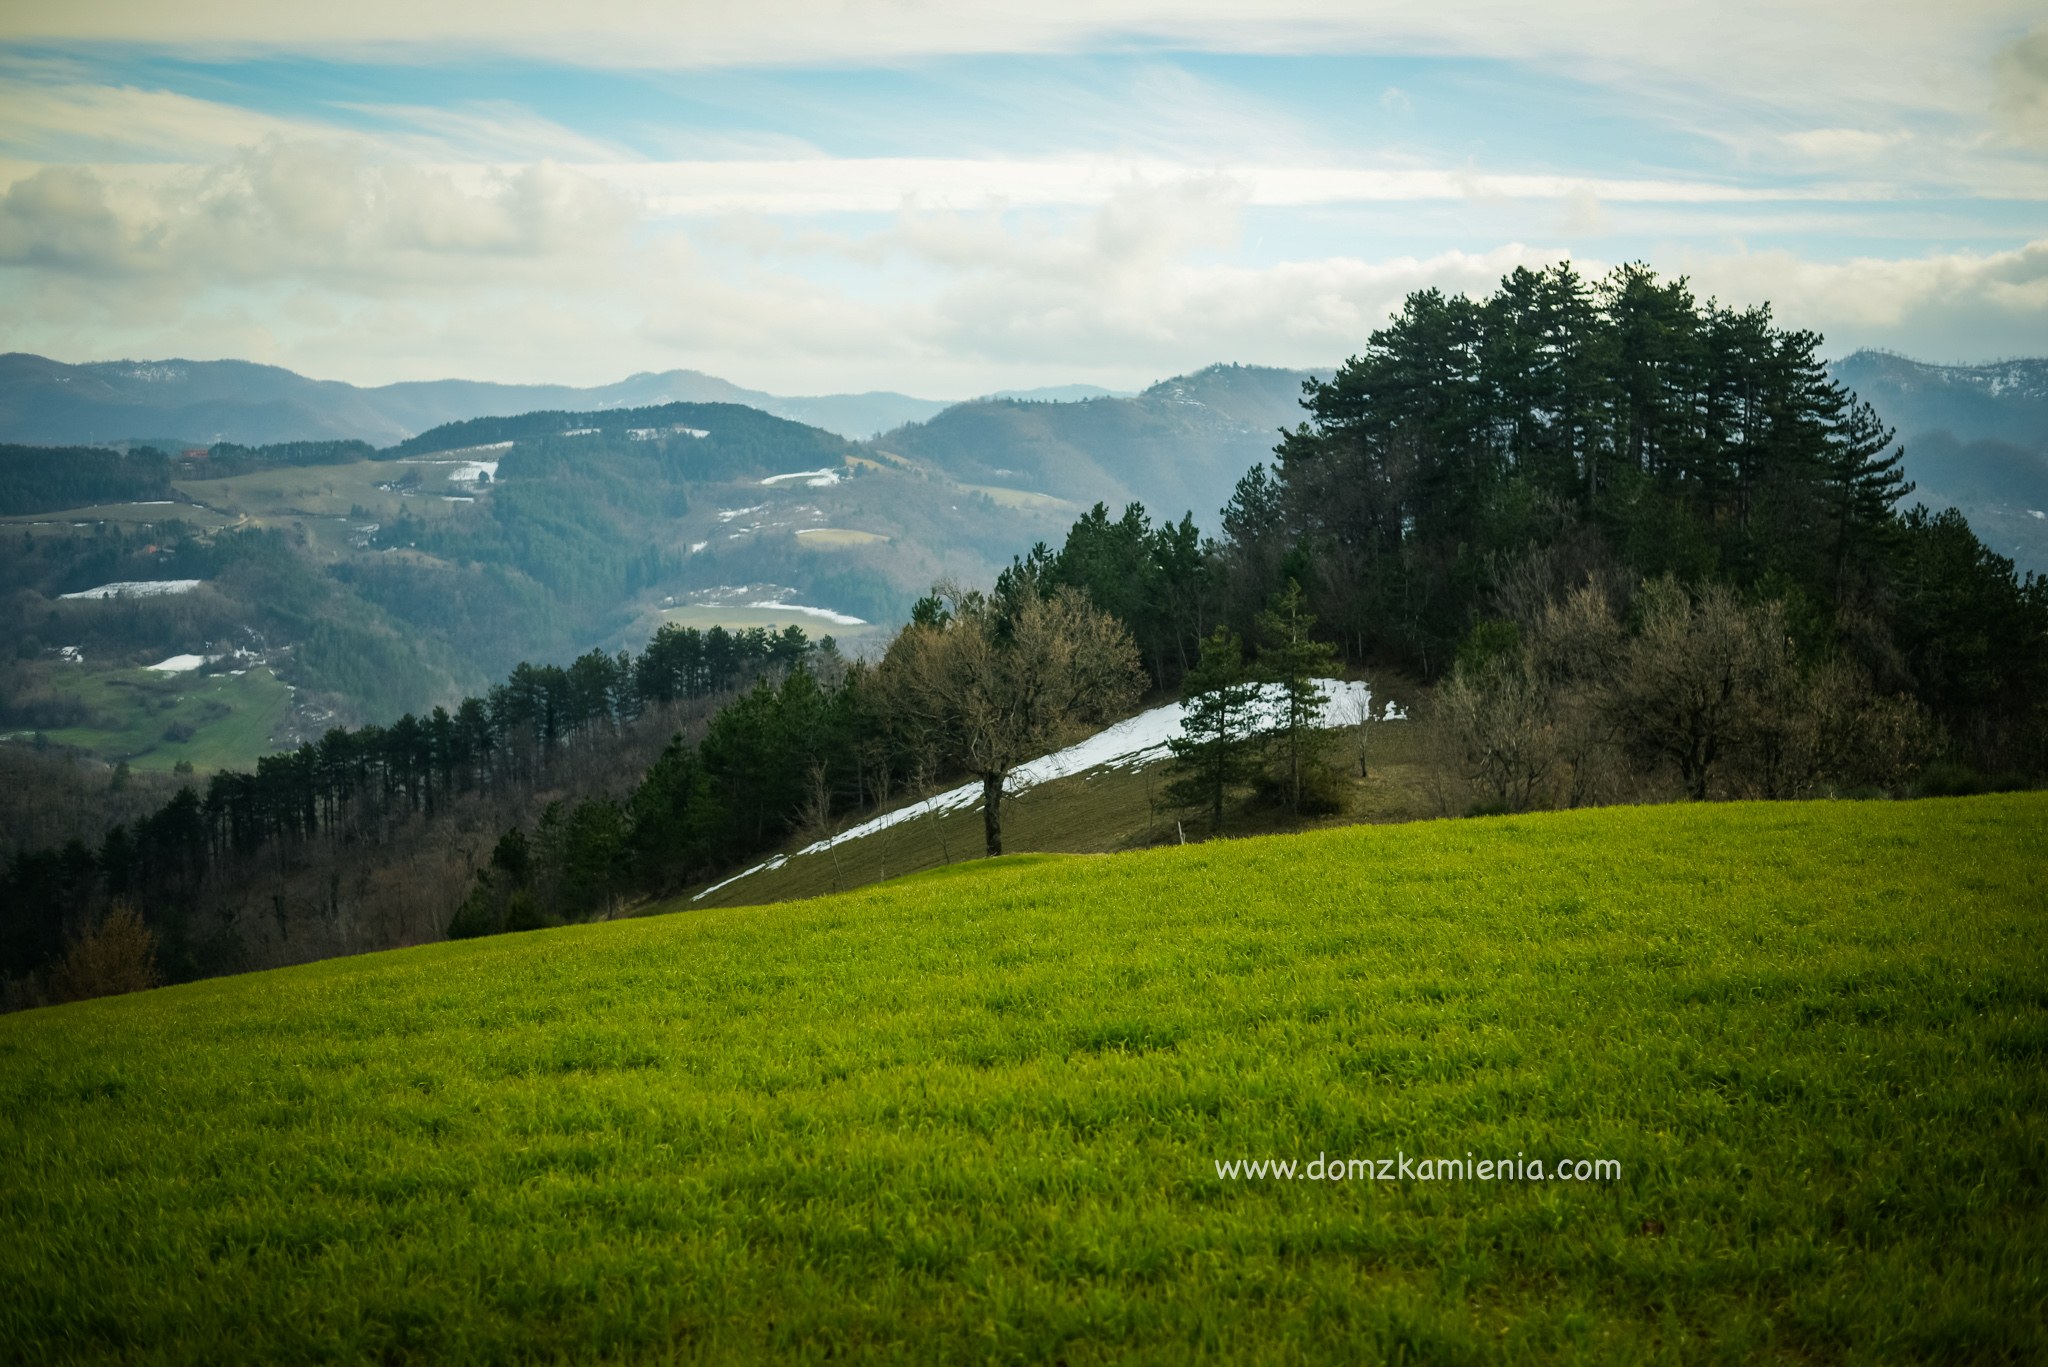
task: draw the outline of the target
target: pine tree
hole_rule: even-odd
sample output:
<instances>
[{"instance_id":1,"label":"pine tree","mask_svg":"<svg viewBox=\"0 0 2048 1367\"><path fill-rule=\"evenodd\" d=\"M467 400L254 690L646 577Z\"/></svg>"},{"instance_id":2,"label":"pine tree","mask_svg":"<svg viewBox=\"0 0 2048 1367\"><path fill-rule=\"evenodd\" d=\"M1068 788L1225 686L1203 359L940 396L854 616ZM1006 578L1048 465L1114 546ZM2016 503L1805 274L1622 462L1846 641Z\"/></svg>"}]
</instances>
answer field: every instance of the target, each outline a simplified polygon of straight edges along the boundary
<instances>
[{"instance_id":1,"label":"pine tree","mask_svg":"<svg viewBox=\"0 0 2048 1367\"><path fill-rule=\"evenodd\" d=\"M1181 735L1169 741L1177 777L1167 786L1166 797L1174 806L1207 811L1212 834L1221 830L1226 799L1231 790L1252 778L1259 688L1248 676L1240 638L1221 626L1201 643L1199 661L1183 680L1184 717Z\"/></svg>"},{"instance_id":2,"label":"pine tree","mask_svg":"<svg viewBox=\"0 0 2048 1367\"><path fill-rule=\"evenodd\" d=\"M1292 578L1258 618L1259 638L1258 675L1273 687L1268 692L1269 717L1265 732L1274 757L1274 777L1288 809L1297 815L1302 811L1305 787L1327 742L1321 723L1328 700L1315 681L1335 670L1335 651L1329 644L1311 638L1316 619L1307 610L1300 584Z\"/></svg>"}]
</instances>

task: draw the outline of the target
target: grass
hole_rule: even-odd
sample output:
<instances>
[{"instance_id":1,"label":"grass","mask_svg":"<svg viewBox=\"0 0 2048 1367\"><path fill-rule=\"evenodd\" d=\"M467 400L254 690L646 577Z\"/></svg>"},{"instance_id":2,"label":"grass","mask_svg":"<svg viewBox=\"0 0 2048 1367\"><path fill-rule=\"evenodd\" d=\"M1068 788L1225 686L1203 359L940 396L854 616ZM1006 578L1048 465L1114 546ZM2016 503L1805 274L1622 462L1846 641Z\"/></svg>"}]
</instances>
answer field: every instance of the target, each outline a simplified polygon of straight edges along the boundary
<instances>
[{"instance_id":1,"label":"grass","mask_svg":"<svg viewBox=\"0 0 2048 1367\"><path fill-rule=\"evenodd\" d=\"M223 478L175 481L175 487L186 496L214 508L259 519L346 518L356 506L368 511L372 520L392 521L403 510L423 519L450 515L476 505L448 503L443 494L475 495L476 487L451 485L446 476L450 467L369 460L333 465L276 467ZM376 487L416 475L420 492L410 497Z\"/></svg>"},{"instance_id":2,"label":"grass","mask_svg":"<svg viewBox=\"0 0 2048 1367\"><path fill-rule=\"evenodd\" d=\"M1079 511L1080 505L1068 500L1043 493L1001 486L979 485L962 483L956 487L986 496L999 507L1022 510L1067 513Z\"/></svg>"},{"instance_id":3,"label":"grass","mask_svg":"<svg viewBox=\"0 0 2048 1367\"><path fill-rule=\"evenodd\" d=\"M145 669L100 670L63 664L41 666L66 696L79 698L91 712L91 724L45 731L50 741L77 747L110 761L127 760L133 767L167 771L183 760L201 773L223 768L246 768L277 748L272 738L290 711L290 690L265 667L255 667L242 674L161 673Z\"/></svg>"},{"instance_id":4,"label":"grass","mask_svg":"<svg viewBox=\"0 0 2048 1367\"><path fill-rule=\"evenodd\" d=\"M2047 798L2012 795L1908 803L1675 806L1337 830L1092 858L1039 855L947 869L816 902L662 917L412 949L0 1018L0 1342L20 1361L811 1359L897 1361L2042 1361L2048 1268L2041 1176L2048 1153ZM1218 1160L1395 1154L1612 1158L1622 1176L1606 1183L1221 1181Z\"/></svg>"}]
</instances>

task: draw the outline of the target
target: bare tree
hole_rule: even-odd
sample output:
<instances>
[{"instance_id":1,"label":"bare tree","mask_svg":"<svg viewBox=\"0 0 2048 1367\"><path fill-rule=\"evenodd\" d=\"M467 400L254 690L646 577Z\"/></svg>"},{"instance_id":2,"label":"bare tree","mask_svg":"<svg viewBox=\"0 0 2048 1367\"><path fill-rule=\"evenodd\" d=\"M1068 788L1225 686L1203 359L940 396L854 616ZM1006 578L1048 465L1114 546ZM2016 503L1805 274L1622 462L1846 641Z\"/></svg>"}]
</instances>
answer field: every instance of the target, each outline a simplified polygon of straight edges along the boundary
<instances>
[{"instance_id":1,"label":"bare tree","mask_svg":"<svg viewBox=\"0 0 2048 1367\"><path fill-rule=\"evenodd\" d=\"M1761 740L1770 699L1783 697L1797 685L1798 665L1786 628L1782 604L1774 601L1747 608L1729 587L1707 584L1693 594L1669 576L1645 584L1639 597L1642 627L1631 643L1615 682L1612 706L1625 741L1641 758L1672 761L1690 798L1704 800L1717 767L1734 752Z\"/></svg>"},{"instance_id":2,"label":"bare tree","mask_svg":"<svg viewBox=\"0 0 2048 1367\"><path fill-rule=\"evenodd\" d=\"M1525 811L1538 804L1557 758L1548 693L1531 675L1522 655L1474 668L1461 665L1437 691L1432 718L1470 780L1502 811Z\"/></svg>"},{"instance_id":3,"label":"bare tree","mask_svg":"<svg viewBox=\"0 0 2048 1367\"><path fill-rule=\"evenodd\" d=\"M1086 723L1104 720L1137 698L1143 678L1137 651L1124 627L1069 586L1044 594L1034 579L1022 576L1000 600L947 585L939 586L940 611L922 613L892 642L879 671L895 708L914 725L950 740L951 760L983 783L986 853L992 857L1002 852L1000 808L1006 776L1018 765L1048 751Z\"/></svg>"}]
</instances>

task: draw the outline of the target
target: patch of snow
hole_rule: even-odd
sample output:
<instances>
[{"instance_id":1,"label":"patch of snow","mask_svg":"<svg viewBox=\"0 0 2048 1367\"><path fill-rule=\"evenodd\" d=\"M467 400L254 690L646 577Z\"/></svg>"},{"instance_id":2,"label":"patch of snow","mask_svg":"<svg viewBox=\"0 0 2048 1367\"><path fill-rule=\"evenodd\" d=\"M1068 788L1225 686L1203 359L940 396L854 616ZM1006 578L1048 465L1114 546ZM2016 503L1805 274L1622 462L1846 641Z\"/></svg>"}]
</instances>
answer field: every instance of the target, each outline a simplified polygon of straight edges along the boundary
<instances>
[{"instance_id":1,"label":"patch of snow","mask_svg":"<svg viewBox=\"0 0 2048 1367\"><path fill-rule=\"evenodd\" d=\"M785 473L763 479L759 482L765 486L773 486L785 481L802 479L808 487L829 487L841 481L841 472L835 468L826 468L817 470Z\"/></svg>"},{"instance_id":2,"label":"patch of snow","mask_svg":"<svg viewBox=\"0 0 2048 1367\"><path fill-rule=\"evenodd\" d=\"M65 599L107 599L125 597L137 598L186 593L195 589L204 581L197 579L179 579L154 581L120 581L108 583L86 590L60 595Z\"/></svg>"},{"instance_id":3,"label":"patch of snow","mask_svg":"<svg viewBox=\"0 0 2048 1367\"><path fill-rule=\"evenodd\" d=\"M2036 519L2041 519L2048 520L2048 513L2041 510L2033 510L2028 510L2030 516Z\"/></svg>"},{"instance_id":4,"label":"patch of snow","mask_svg":"<svg viewBox=\"0 0 2048 1367\"><path fill-rule=\"evenodd\" d=\"M692 900L697 901L743 878L756 873L782 867L787 861L787 856L778 854L770 859L731 877L695 895Z\"/></svg>"},{"instance_id":5,"label":"patch of snow","mask_svg":"<svg viewBox=\"0 0 2048 1367\"><path fill-rule=\"evenodd\" d=\"M708 430L692 428L684 425L675 425L667 428L643 428L627 429L627 435L630 440L642 441L655 439L669 435L682 435L697 439L703 439L710 435Z\"/></svg>"},{"instance_id":6,"label":"patch of snow","mask_svg":"<svg viewBox=\"0 0 2048 1367\"><path fill-rule=\"evenodd\" d=\"M593 427L583 427L585 428L571 429L560 434L565 437L571 437L598 433L600 429Z\"/></svg>"},{"instance_id":7,"label":"patch of snow","mask_svg":"<svg viewBox=\"0 0 2048 1367\"><path fill-rule=\"evenodd\" d=\"M59 648L59 658L67 662L74 663L83 663L84 658L80 646L64 646Z\"/></svg>"},{"instance_id":8,"label":"patch of snow","mask_svg":"<svg viewBox=\"0 0 2048 1367\"><path fill-rule=\"evenodd\" d=\"M130 506L171 506L177 501L173 500L151 500L147 501L140 501Z\"/></svg>"},{"instance_id":9,"label":"patch of snow","mask_svg":"<svg viewBox=\"0 0 2048 1367\"><path fill-rule=\"evenodd\" d=\"M443 495L444 501L455 502L465 502L474 503L476 500L474 496Z\"/></svg>"},{"instance_id":10,"label":"patch of snow","mask_svg":"<svg viewBox=\"0 0 2048 1367\"><path fill-rule=\"evenodd\" d=\"M1142 768L1169 755L1169 742L1182 734L1186 705L1175 702L1126 719L1078 743L1013 769L1004 784L1005 797L1014 797L1042 783L1096 769ZM978 806L983 791L979 779L881 815L797 851L798 856L822 853L836 846L930 814L941 814ZM1358 715L1370 715L1372 695L1369 683L1319 678L1316 682L1327 697L1320 719L1328 726L1341 726ZM1384 720L1404 720L1407 712L1390 701L1384 710ZM1279 685L1268 685L1262 692L1262 701L1269 706L1279 701ZM727 884L768 866L764 865L728 880Z\"/></svg>"},{"instance_id":11,"label":"patch of snow","mask_svg":"<svg viewBox=\"0 0 2048 1367\"><path fill-rule=\"evenodd\" d=\"M730 522L736 518L763 510L767 505L757 505L755 506L729 510L718 510L716 515L719 522Z\"/></svg>"},{"instance_id":12,"label":"patch of snow","mask_svg":"<svg viewBox=\"0 0 2048 1367\"><path fill-rule=\"evenodd\" d=\"M423 458L405 458L398 463L412 465L453 466L447 476L450 483L477 483L486 474L494 482L498 477L499 460L454 460ZM482 447L477 450L496 449L491 447ZM501 445L508 446L512 444L508 442Z\"/></svg>"},{"instance_id":13,"label":"patch of snow","mask_svg":"<svg viewBox=\"0 0 2048 1367\"><path fill-rule=\"evenodd\" d=\"M710 543L707 541L698 541L690 543L689 550L692 554L700 552L707 548Z\"/></svg>"},{"instance_id":14,"label":"patch of snow","mask_svg":"<svg viewBox=\"0 0 2048 1367\"><path fill-rule=\"evenodd\" d=\"M152 671L171 673L188 672L199 668L217 657L188 654L180 654L146 667Z\"/></svg>"},{"instance_id":15,"label":"patch of snow","mask_svg":"<svg viewBox=\"0 0 2048 1367\"><path fill-rule=\"evenodd\" d=\"M770 600L753 602L747 605L755 609L804 613L840 625L866 625L865 619L829 610Z\"/></svg>"}]
</instances>

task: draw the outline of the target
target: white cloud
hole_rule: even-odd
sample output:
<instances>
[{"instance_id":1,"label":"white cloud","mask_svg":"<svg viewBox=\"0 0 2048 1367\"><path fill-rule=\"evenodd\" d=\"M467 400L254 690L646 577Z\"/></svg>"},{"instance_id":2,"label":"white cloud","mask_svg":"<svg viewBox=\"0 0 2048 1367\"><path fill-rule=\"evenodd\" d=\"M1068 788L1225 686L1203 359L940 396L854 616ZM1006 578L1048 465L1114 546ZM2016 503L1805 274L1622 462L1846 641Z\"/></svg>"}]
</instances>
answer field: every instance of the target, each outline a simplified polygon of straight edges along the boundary
<instances>
[{"instance_id":1,"label":"white cloud","mask_svg":"<svg viewBox=\"0 0 2048 1367\"><path fill-rule=\"evenodd\" d=\"M389 160L368 144L343 140L299 141L269 140L214 165L151 169L133 174L66 166L44 167L11 183L0 197L0 264L62 274L123 292L139 287L192 288L303 277L353 289L442 289L487 283L524 270L570 287L586 279L630 228L634 211L613 191L574 170L543 162L504 170L445 171Z\"/></svg>"},{"instance_id":2,"label":"white cloud","mask_svg":"<svg viewBox=\"0 0 2048 1367\"><path fill-rule=\"evenodd\" d=\"M1510 268L1558 260L1564 248L1503 234L1490 249L1378 255L1354 252L1249 264L1237 250L1247 210L1288 196L1288 180L1240 174L1138 176L1094 164L1029 170L1046 179L1036 210L999 209L1021 183L1009 164L974 180L961 208L924 204L891 169L892 216L876 230L787 231L772 222L722 234L648 217L674 167L633 176L552 165L440 169L395 163L367 144L272 140L218 165L133 174L54 166L17 180L0 197L0 343L80 359L118 355L240 355L361 382L445 376L598 382L639 370L683 364L784 393L884 387L946 395L1081 378L1127 387L1218 360L1324 366L1355 350L1411 289L1486 292ZM2014 250L1812 262L1787 252L1664 247L1647 257L1728 302L1772 301L1782 322L1825 331L1833 348L1883 343L1942 360L2048 350L2048 240ZM1613 209L1604 183L1524 178L1504 181L1593 232ZM1406 172L1363 183L1385 195L1472 193L1474 185L1445 173ZM849 193L843 165L825 162L806 195ZM716 195L772 184L784 165L721 182Z\"/></svg>"},{"instance_id":3,"label":"white cloud","mask_svg":"<svg viewBox=\"0 0 2048 1367\"><path fill-rule=\"evenodd\" d=\"M2017 354L2048 355L2048 237L2001 252L1940 252L1901 258L1864 257L1838 262L1815 262L1782 250L1718 254L1673 253L1669 269L1692 276L1696 290L1734 302L1769 301L1780 323L1819 330L1827 336L1829 354L1841 354L1860 346L1887 346L1933 361L1976 361Z\"/></svg>"}]
</instances>

